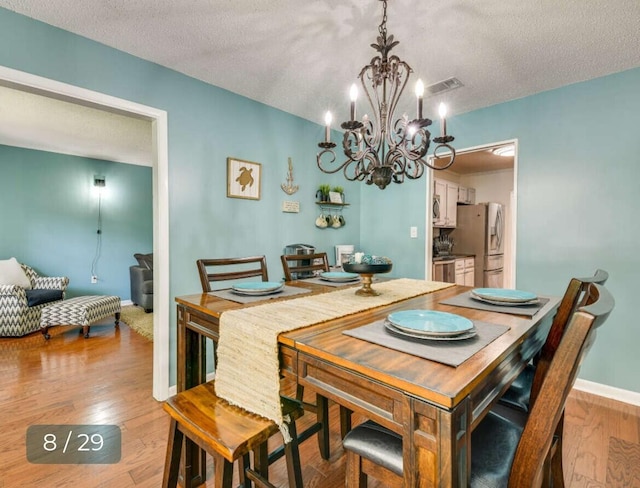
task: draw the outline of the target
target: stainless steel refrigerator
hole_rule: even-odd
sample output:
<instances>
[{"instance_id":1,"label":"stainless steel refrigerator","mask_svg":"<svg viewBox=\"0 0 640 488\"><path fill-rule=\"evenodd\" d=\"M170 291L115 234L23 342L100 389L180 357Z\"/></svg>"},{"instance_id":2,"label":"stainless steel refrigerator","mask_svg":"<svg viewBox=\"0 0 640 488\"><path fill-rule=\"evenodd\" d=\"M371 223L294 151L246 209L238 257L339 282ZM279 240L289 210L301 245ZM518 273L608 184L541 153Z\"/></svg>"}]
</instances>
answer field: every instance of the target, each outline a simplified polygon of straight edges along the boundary
<instances>
[{"instance_id":1,"label":"stainless steel refrigerator","mask_svg":"<svg viewBox=\"0 0 640 488\"><path fill-rule=\"evenodd\" d=\"M457 207L457 225L450 235L454 240L454 254L475 254L475 286L502 288L504 283L504 206L499 203L483 203L475 205L462 205Z\"/></svg>"}]
</instances>

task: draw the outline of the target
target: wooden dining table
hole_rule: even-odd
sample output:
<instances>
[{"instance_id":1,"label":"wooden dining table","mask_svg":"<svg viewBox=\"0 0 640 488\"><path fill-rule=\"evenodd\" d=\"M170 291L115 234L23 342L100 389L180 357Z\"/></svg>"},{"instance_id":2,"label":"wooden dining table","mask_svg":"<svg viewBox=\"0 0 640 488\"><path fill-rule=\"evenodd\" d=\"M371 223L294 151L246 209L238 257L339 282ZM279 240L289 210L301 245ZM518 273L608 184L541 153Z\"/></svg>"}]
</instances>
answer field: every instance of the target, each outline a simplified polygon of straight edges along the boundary
<instances>
[{"instance_id":1,"label":"wooden dining table","mask_svg":"<svg viewBox=\"0 0 640 488\"><path fill-rule=\"evenodd\" d=\"M533 317L446 305L441 302L472 289L456 285L445 289L281 334L278 339L282 374L327 398L383 425L401 434L403 438L404 483L405 487L466 487L469 481L471 461L471 433L491 407L540 349L546 337L559 299L552 296ZM343 332L384 319L392 311L426 309L453 313L470 319L475 322L506 325L508 330L456 367L419 357L347 335ZM206 363L205 338L218 339L220 315L226 311L248 306L203 293L176 298L178 311L177 362L177 387L180 392L206 380ZM332 287L298 281L287 284L310 289L312 293L323 293L336 290Z\"/></svg>"}]
</instances>

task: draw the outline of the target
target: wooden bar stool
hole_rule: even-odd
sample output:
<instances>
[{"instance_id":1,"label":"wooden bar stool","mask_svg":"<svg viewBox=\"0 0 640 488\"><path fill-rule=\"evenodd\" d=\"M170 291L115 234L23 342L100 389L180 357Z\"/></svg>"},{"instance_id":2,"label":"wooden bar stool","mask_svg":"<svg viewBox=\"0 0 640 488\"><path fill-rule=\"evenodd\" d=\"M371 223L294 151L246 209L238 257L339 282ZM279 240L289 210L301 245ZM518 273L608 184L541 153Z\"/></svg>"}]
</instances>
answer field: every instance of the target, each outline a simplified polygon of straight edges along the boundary
<instances>
[{"instance_id":1,"label":"wooden bar stool","mask_svg":"<svg viewBox=\"0 0 640 488\"><path fill-rule=\"evenodd\" d=\"M240 482L242 486L249 487L253 481L257 487L275 488L268 480L268 462L267 442L270 437L279 432L278 426L273 422L234 406L216 396L213 380L181 392L167 400L164 405L164 409L171 417L171 422L163 478L163 488L176 487L178 482L180 462L185 436L214 457L215 487L232 488L233 464L238 459ZM281 396L284 417L289 419L288 427L293 441L285 445L285 453L289 483L290 487L303 488L295 422L304 412L299 402ZM191 465L187 450L184 470L185 486L189 486L188 480L192 480ZM249 454L253 450L253 467L249 461Z\"/></svg>"}]
</instances>

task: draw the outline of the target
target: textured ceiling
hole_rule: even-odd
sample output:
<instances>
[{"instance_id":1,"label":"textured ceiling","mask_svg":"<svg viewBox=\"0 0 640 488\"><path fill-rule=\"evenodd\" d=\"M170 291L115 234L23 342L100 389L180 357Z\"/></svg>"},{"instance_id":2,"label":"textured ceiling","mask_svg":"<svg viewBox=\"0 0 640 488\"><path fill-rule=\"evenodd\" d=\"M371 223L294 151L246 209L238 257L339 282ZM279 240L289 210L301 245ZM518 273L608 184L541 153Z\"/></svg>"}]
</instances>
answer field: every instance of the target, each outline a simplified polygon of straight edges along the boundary
<instances>
[{"instance_id":1,"label":"textured ceiling","mask_svg":"<svg viewBox=\"0 0 640 488\"><path fill-rule=\"evenodd\" d=\"M149 166L153 165L151 122L141 119L113 113L11 88L0 86L0 144L126 163Z\"/></svg>"},{"instance_id":2,"label":"textured ceiling","mask_svg":"<svg viewBox=\"0 0 640 488\"><path fill-rule=\"evenodd\" d=\"M339 121L347 116L348 89L362 67L376 54L370 45L376 39L382 4L376 0L136 0L0 0L0 6L89 38L321 124L324 111L330 108ZM440 101L446 101L453 115L569 84L640 66L640 0L472 0L389 0L387 29L401 43L392 51L410 64L414 72L413 80L421 77L427 85L455 76L465 86L425 101L426 115L436 118L435 108ZM399 111L413 111L412 96L405 96L406 102Z\"/></svg>"}]
</instances>

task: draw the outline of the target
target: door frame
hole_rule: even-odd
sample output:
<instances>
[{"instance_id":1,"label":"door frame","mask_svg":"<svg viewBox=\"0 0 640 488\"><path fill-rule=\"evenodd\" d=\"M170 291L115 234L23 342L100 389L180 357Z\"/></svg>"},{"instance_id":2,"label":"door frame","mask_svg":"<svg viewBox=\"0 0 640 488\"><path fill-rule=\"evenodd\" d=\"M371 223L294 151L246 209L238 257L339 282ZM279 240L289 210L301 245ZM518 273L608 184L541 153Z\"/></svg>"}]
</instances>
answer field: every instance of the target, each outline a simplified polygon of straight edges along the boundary
<instances>
[{"instance_id":1,"label":"door frame","mask_svg":"<svg viewBox=\"0 0 640 488\"><path fill-rule=\"evenodd\" d=\"M169 395L169 305L170 301L169 278L169 215L168 182L168 131L167 112L159 109L25 72L0 65L0 84L7 87L29 92L60 100L143 119L151 122L153 151L152 179L153 205L154 299L154 313L153 328L154 332L153 351L153 395L156 400L165 400Z\"/></svg>"},{"instance_id":2,"label":"door frame","mask_svg":"<svg viewBox=\"0 0 640 488\"><path fill-rule=\"evenodd\" d=\"M509 275L505 275L505 286L516 287L516 273L517 211L518 151L518 139L510 139L474 146L458 150L455 154L461 154L485 150L508 144L513 144L515 149L513 172L513 190L510 196L510 201L511 253L509 257ZM426 183L427 187L426 196L426 221L425 225L426 229L425 256L425 279L432 280L432 265L433 253L432 249L433 235L432 215L433 213L433 183L437 170L429 170L427 173ZM429 162L432 163L433 157L432 154L429 158ZM455 162L452 168L455 169Z\"/></svg>"}]
</instances>

